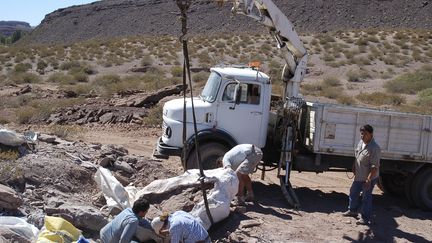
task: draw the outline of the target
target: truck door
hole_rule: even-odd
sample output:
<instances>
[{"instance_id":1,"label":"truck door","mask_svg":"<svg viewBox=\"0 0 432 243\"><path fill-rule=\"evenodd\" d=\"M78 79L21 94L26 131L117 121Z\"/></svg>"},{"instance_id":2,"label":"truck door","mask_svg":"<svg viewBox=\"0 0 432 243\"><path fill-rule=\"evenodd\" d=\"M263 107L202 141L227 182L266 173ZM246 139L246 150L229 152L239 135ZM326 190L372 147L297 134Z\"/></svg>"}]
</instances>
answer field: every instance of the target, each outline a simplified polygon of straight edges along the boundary
<instances>
[{"instance_id":1,"label":"truck door","mask_svg":"<svg viewBox=\"0 0 432 243\"><path fill-rule=\"evenodd\" d=\"M234 137L238 143L251 143L261 147L265 145L260 142L261 131L262 127L261 128L263 113L262 86L258 83L240 83L232 82L223 87L223 94L220 99L217 114L217 127L222 128ZM239 85L240 99L238 104L235 103L234 93L236 85Z\"/></svg>"}]
</instances>

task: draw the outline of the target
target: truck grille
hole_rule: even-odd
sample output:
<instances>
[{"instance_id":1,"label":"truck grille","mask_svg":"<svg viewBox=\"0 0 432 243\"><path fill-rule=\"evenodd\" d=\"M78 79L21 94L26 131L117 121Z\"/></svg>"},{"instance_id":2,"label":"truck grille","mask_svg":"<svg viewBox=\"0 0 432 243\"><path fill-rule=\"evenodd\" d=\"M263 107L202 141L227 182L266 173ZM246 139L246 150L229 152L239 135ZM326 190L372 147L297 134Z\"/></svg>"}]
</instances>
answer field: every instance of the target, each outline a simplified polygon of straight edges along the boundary
<instances>
[{"instance_id":1,"label":"truck grille","mask_svg":"<svg viewBox=\"0 0 432 243\"><path fill-rule=\"evenodd\" d=\"M163 121L162 128L162 135L166 137L168 135L166 133L168 125L167 127L167 124L164 122Z\"/></svg>"}]
</instances>

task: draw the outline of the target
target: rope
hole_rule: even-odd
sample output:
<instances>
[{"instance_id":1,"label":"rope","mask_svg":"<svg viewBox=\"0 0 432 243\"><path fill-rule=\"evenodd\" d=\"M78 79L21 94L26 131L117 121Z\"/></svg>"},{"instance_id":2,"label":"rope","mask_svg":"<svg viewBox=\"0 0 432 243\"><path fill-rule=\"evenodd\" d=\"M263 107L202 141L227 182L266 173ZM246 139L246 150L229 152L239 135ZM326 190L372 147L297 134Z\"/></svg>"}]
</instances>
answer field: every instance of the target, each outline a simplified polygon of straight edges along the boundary
<instances>
[{"instance_id":1,"label":"rope","mask_svg":"<svg viewBox=\"0 0 432 243\"><path fill-rule=\"evenodd\" d=\"M201 184L201 189L203 196L206 212L212 226L214 223L213 218L210 212L207 197L204 181L205 179L201 157L199 149L199 144L197 134L197 129L195 112L193 98L193 93L191 77L190 69L190 65L188 52L187 37L186 39L187 31L187 11L191 3L191 0L177 0L177 4L181 12L182 30L182 35L180 38L181 43L182 41L184 59L183 80L186 81L186 73L188 78L190 90L193 121L195 138L195 149L196 155L198 159L199 165L200 176L199 180ZM185 103L184 103L183 118L185 119L186 114ZM185 129L185 125L183 125L184 130L183 133L185 134ZM183 123L185 124L186 119ZM185 148L182 149L186 150ZM185 135L184 136L185 141ZM185 97L184 102L185 102Z\"/></svg>"}]
</instances>

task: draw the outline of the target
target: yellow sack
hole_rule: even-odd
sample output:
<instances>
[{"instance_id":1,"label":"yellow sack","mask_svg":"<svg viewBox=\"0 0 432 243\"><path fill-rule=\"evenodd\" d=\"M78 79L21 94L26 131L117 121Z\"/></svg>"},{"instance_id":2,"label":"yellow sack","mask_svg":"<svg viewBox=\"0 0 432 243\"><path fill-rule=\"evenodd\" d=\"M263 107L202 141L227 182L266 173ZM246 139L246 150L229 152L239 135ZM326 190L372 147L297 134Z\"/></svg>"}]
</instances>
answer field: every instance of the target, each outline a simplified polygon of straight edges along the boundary
<instances>
[{"instance_id":1,"label":"yellow sack","mask_svg":"<svg viewBox=\"0 0 432 243\"><path fill-rule=\"evenodd\" d=\"M59 217L45 216L44 230L40 232L38 236L37 243L71 243L77 241L82 233L80 230L75 227L70 223L62 218Z\"/></svg>"}]
</instances>

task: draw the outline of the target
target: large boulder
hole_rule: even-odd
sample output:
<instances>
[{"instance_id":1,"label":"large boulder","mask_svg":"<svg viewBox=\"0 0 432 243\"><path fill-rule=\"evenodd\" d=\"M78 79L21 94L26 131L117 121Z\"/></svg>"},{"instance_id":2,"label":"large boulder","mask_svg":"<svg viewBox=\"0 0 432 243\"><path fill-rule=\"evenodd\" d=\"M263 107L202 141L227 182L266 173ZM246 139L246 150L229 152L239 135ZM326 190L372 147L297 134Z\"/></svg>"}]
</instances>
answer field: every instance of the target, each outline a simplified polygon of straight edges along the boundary
<instances>
[{"instance_id":1,"label":"large boulder","mask_svg":"<svg viewBox=\"0 0 432 243\"><path fill-rule=\"evenodd\" d=\"M19 194L9 187L0 184L0 208L2 208L8 210L15 210L22 205L23 201Z\"/></svg>"},{"instance_id":2,"label":"large boulder","mask_svg":"<svg viewBox=\"0 0 432 243\"><path fill-rule=\"evenodd\" d=\"M93 207L89 206L84 206L70 205L64 204L57 208L46 208L45 211L47 215L61 217L73 224L76 227L84 230L99 231L104 226L108 223L108 220L101 214L99 210Z\"/></svg>"}]
</instances>

